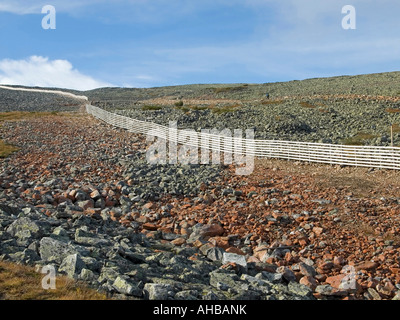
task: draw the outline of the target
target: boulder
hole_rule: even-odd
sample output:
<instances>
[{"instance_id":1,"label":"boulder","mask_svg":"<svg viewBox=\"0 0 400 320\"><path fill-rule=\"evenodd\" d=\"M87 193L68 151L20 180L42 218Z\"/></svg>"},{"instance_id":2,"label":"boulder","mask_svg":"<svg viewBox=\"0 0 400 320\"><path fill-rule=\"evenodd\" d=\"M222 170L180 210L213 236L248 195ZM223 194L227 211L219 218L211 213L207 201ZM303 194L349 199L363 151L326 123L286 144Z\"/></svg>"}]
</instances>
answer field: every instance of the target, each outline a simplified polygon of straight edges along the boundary
<instances>
[{"instance_id":1,"label":"boulder","mask_svg":"<svg viewBox=\"0 0 400 320\"><path fill-rule=\"evenodd\" d=\"M72 254L78 253L78 250L73 246L64 242L48 237L45 237L40 240L39 252L41 259L46 262L53 262L61 264L64 259L68 256Z\"/></svg>"},{"instance_id":2,"label":"boulder","mask_svg":"<svg viewBox=\"0 0 400 320\"><path fill-rule=\"evenodd\" d=\"M66 273L69 278L76 278L86 266L81 257L79 254L72 254L64 258L60 266L59 271L62 272Z\"/></svg>"},{"instance_id":3,"label":"boulder","mask_svg":"<svg viewBox=\"0 0 400 320\"><path fill-rule=\"evenodd\" d=\"M118 276L113 283L113 286L119 293L131 296L141 297L142 295L142 291L138 286L137 284L131 281L120 276Z\"/></svg>"},{"instance_id":4,"label":"boulder","mask_svg":"<svg viewBox=\"0 0 400 320\"><path fill-rule=\"evenodd\" d=\"M145 283L144 290L147 295L149 300L167 300L175 295L175 290L173 286L168 284L149 283Z\"/></svg>"}]
</instances>

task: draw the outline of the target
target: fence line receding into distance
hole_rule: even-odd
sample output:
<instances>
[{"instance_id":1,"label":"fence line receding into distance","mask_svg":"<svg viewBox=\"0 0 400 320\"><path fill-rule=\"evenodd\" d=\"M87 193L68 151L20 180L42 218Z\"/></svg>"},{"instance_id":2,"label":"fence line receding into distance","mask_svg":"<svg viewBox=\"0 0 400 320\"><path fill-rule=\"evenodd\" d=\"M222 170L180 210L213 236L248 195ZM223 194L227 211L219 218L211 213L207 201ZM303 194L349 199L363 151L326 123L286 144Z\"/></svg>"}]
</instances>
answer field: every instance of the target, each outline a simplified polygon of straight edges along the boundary
<instances>
[{"instance_id":1,"label":"fence line receding into distance","mask_svg":"<svg viewBox=\"0 0 400 320\"><path fill-rule=\"evenodd\" d=\"M125 129L131 132L155 136L178 143L201 148L205 148L214 151L233 153L238 152L238 148L235 148L238 144L242 146L240 153L256 157L263 157L331 164L368 167L391 169L400 169L400 148L396 147L374 146L354 146L303 142L272 140L257 140L241 138L227 137L201 132L190 132L183 130L175 130L168 127L153 123L134 119L113 113L97 107L87 104L86 111L95 117L113 126Z\"/></svg>"}]
</instances>

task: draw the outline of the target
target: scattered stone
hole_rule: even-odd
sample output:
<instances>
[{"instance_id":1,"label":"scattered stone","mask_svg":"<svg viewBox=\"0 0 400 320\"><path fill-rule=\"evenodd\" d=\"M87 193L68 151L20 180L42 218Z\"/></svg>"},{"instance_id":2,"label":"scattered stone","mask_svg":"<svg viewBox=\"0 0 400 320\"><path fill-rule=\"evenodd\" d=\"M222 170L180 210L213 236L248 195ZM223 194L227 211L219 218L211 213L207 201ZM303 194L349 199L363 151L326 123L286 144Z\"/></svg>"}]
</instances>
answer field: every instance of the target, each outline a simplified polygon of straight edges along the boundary
<instances>
[{"instance_id":1,"label":"scattered stone","mask_svg":"<svg viewBox=\"0 0 400 320\"><path fill-rule=\"evenodd\" d=\"M149 300L170 300L175 294L175 290L173 286L168 284L147 283L146 283L144 287L144 290L147 295Z\"/></svg>"},{"instance_id":2,"label":"scattered stone","mask_svg":"<svg viewBox=\"0 0 400 320\"><path fill-rule=\"evenodd\" d=\"M230 263L234 263L246 269L247 268L247 264L245 256L232 253L224 252L223 254L222 263L225 264Z\"/></svg>"},{"instance_id":3,"label":"scattered stone","mask_svg":"<svg viewBox=\"0 0 400 320\"><path fill-rule=\"evenodd\" d=\"M86 266L79 254L75 254L69 255L63 259L63 260L59 268L59 272L64 272L68 277L72 278L76 278Z\"/></svg>"},{"instance_id":4,"label":"scattered stone","mask_svg":"<svg viewBox=\"0 0 400 320\"><path fill-rule=\"evenodd\" d=\"M120 276L118 276L115 280L112 285L119 293L131 296L141 297L142 295L142 290L134 283Z\"/></svg>"}]
</instances>

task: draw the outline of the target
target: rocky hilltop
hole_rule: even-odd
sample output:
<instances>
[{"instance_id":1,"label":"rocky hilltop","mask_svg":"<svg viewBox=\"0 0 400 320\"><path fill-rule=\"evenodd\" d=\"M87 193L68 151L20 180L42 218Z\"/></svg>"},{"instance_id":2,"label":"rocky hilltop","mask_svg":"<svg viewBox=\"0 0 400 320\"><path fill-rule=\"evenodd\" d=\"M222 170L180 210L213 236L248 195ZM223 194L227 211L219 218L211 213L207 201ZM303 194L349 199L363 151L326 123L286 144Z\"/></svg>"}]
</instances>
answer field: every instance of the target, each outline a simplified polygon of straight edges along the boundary
<instances>
[{"instance_id":1,"label":"rocky hilltop","mask_svg":"<svg viewBox=\"0 0 400 320\"><path fill-rule=\"evenodd\" d=\"M145 137L109 126L80 111L77 101L71 101L74 112L66 112L65 102L50 94L16 93L14 104L7 100L11 93L0 89L0 101L8 106L0 111L18 110L33 111L64 111L44 114L40 117L9 119L1 123L0 136L4 141L18 147L19 151L0 161L0 257L5 260L38 266L53 265L57 271L118 299L218 300L361 299L398 299L400 287L400 241L398 237L400 222L399 174L395 171L339 167L272 160L258 159L253 173L248 176L236 176L233 166L215 165L151 165L146 160L146 151L150 145ZM174 117L187 117L180 125L238 125L238 113L245 122L247 109L255 118L262 108L268 108L271 117L290 114L296 107L311 114L335 114L316 111L320 108L342 108L340 117L344 122L346 109L361 115L351 123L362 122L364 113L356 108L356 104L371 108L371 113L393 108L381 113L397 120L396 73L353 77L343 77L274 84L197 85L144 89L105 88L79 94L108 109L161 123ZM300 135L297 123L301 116L292 116L292 121L282 120L281 132L292 128L288 136L313 137L306 132ZM337 139L351 138L351 128L343 126ZM318 106L316 101L323 101L330 106ZM304 112L303 121L313 118ZM380 128L380 120L376 119L376 131ZM253 121L256 128L262 123Z\"/></svg>"},{"instance_id":2,"label":"rocky hilltop","mask_svg":"<svg viewBox=\"0 0 400 320\"><path fill-rule=\"evenodd\" d=\"M169 121L177 121L179 128L189 128L197 130L209 128L224 129L254 129L256 139L302 141L342 144L387 146L391 144L391 126L393 125L395 146L400 143L400 97L400 72L380 74L313 79L280 83L211 85L194 85L140 89L107 88L90 91L85 93L95 104L122 115L145 121L149 121L168 126Z\"/></svg>"}]
</instances>

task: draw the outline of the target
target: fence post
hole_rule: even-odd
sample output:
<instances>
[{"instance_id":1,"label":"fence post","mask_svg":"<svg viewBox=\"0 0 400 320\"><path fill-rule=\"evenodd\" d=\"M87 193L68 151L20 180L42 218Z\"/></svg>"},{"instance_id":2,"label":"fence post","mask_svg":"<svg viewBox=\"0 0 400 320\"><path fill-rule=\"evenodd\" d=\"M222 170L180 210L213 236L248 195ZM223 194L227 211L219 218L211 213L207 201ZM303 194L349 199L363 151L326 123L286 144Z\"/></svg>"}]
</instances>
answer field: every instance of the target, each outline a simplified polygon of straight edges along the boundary
<instances>
[{"instance_id":1,"label":"fence post","mask_svg":"<svg viewBox=\"0 0 400 320\"><path fill-rule=\"evenodd\" d=\"M352 166L368 166L378 168L400 169L399 157L400 148L394 147L394 123L391 126L391 139L392 147L384 146L370 147L352 146L325 144L322 145L308 142L302 142L267 140L261 140L259 145L256 141L251 142L255 145L249 152L270 158L285 159L289 160L294 159L304 161L313 162L328 163L332 165L336 163ZM130 119L129 117L118 115L87 103L86 111L95 117L117 127L128 129L132 132L145 134L149 128L154 128L158 130L168 130L168 128L158 125L154 123ZM210 145L208 148L213 151L213 160L215 156L214 153L218 153L219 159L222 146L221 136L210 135ZM229 152L233 155L234 146L223 143L224 148L223 152ZM165 135L169 140L174 140L168 131ZM301 148L306 149L301 152ZM245 154L248 153L247 148ZM201 135L196 137L200 138Z\"/></svg>"},{"instance_id":2,"label":"fence post","mask_svg":"<svg viewBox=\"0 0 400 320\"><path fill-rule=\"evenodd\" d=\"M391 126L391 146L394 147L393 134L393 123Z\"/></svg>"}]
</instances>

